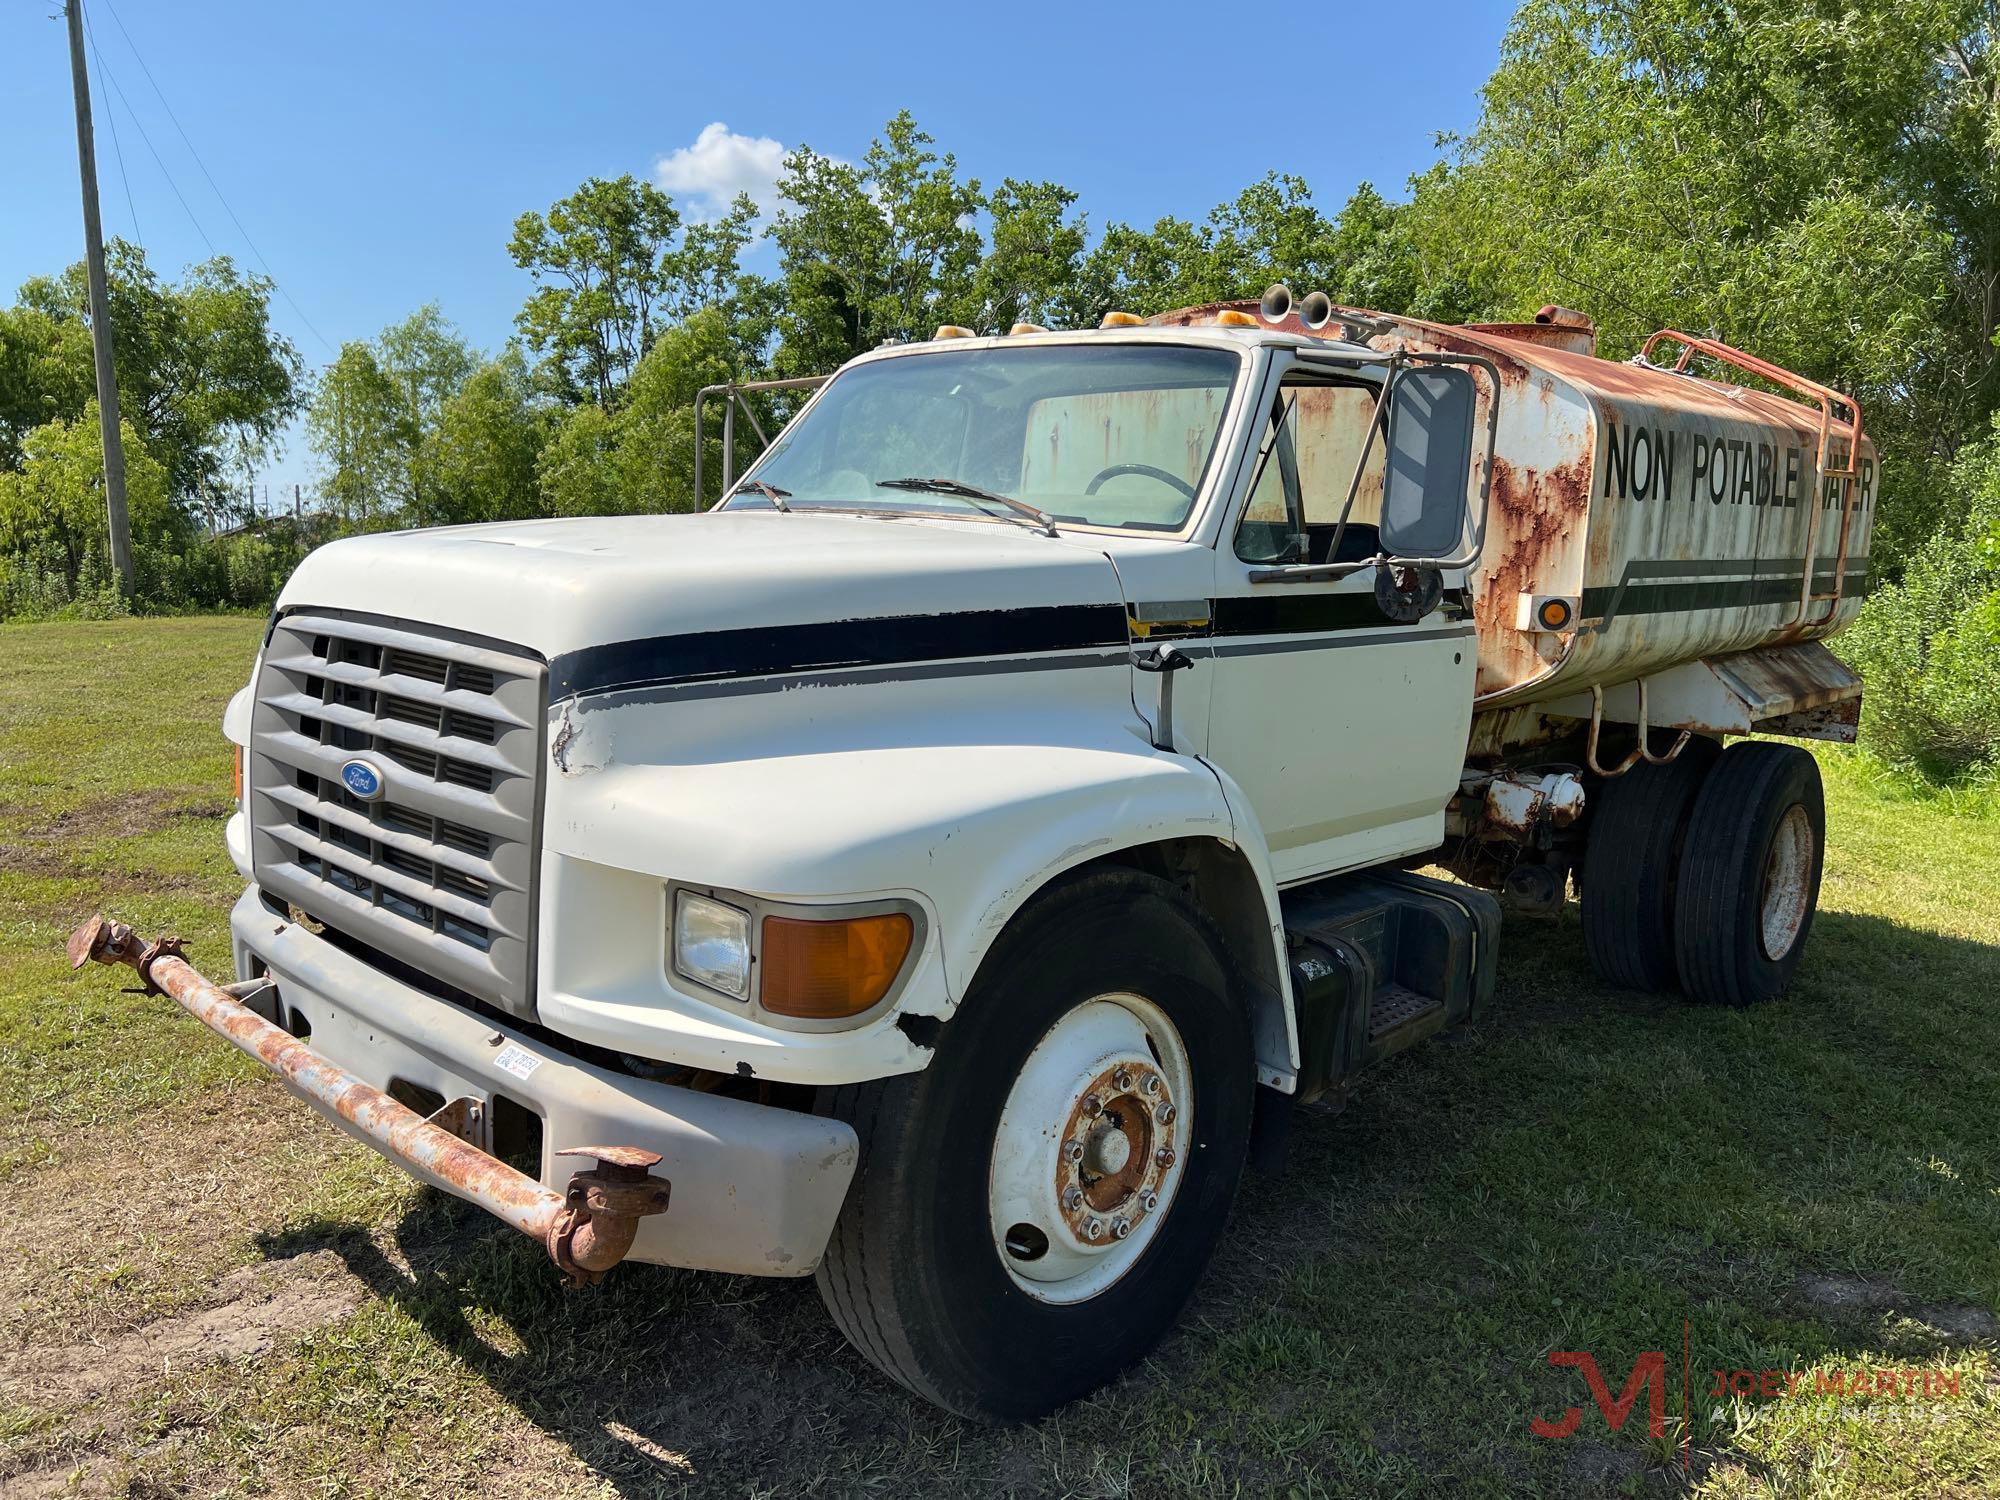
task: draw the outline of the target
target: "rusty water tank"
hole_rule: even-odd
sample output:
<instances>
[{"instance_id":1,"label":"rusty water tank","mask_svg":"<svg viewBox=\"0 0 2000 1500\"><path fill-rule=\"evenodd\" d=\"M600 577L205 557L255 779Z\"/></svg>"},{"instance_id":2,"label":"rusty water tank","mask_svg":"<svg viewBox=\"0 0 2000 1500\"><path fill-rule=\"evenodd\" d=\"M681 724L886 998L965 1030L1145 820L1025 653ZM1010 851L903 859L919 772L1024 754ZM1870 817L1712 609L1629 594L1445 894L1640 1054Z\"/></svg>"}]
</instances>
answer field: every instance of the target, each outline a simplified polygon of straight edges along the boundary
<instances>
[{"instance_id":1,"label":"rusty water tank","mask_svg":"<svg viewBox=\"0 0 2000 1500\"><path fill-rule=\"evenodd\" d=\"M1372 347L1478 354L1498 367L1501 387L1488 536L1471 584L1479 633L1478 707L1484 710L1531 704L1645 677L1686 662L1831 635L1853 618L1862 604L1880 475L1875 446L1864 434L1855 448L1853 407L1832 401L1822 465L1822 409L1747 381L1740 385L1671 368L1683 346L1665 338L1655 364L1615 362L1594 357L1594 330L1585 316L1551 305L1531 324L1444 325L1347 308L1368 321L1309 329L1293 314L1267 325L1275 331L1332 339L1362 334ZM1535 629L1523 603L1540 595L1573 601L1574 617L1562 631ZM1204 322L1219 309L1210 306L1164 314L1157 323Z\"/></svg>"}]
</instances>

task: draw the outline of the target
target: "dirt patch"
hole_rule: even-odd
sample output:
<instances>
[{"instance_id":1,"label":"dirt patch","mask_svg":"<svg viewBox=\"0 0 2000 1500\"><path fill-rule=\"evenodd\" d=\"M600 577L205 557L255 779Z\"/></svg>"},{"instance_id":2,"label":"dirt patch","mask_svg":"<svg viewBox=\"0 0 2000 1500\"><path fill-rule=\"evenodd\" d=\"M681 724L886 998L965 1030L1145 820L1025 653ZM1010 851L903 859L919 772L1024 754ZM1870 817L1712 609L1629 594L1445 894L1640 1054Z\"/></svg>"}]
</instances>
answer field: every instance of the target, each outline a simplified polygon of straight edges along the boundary
<instances>
[{"instance_id":1,"label":"dirt patch","mask_svg":"<svg viewBox=\"0 0 2000 1500\"><path fill-rule=\"evenodd\" d=\"M15 827L9 842L0 845L0 866L45 876L64 877L90 873L89 867L76 861L74 852L81 849L97 849L108 842L155 833L181 820L220 820L228 815L231 804L212 795L201 795L190 801L187 789L158 788L102 799Z\"/></svg>"},{"instance_id":2,"label":"dirt patch","mask_svg":"<svg viewBox=\"0 0 2000 1500\"><path fill-rule=\"evenodd\" d=\"M1990 1311L1973 1304L1923 1303L1909 1297L1887 1281L1850 1274L1816 1273L1802 1277L1797 1288L1800 1299L1816 1310L1838 1316L1862 1314L1892 1314L1919 1322L1958 1343L1975 1343L2000 1339L2000 1321Z\"/></svg>"},{"instance_id":3,"label":"dirt patch","mask_svg":"<svg viewBox=\"0 0 2000 1500\"><path fill-rule=\"evenodd\" d=\"M61 1132L52 1139L53 1160L12 1173L6 1183L13 1207L0 1228L0 1304L12 1310L0 1335L0 1361L12 1362L17 1344L101 1344L119 1338L168 1312L179 1315L219 1294L211 1284L219 1271L244 1258L242 1238L258 1226L283 1222L310 1202L333 1164L359 1147L298 1109L273 1085L257 1078L216 1085L200 1095L116 1124Z\"/></svg>"},{"instance_id":4,"label":"dirt patch","mask_svg":"<svg viewBox=\"0 0 2000 1500\"><path fill-rule=\"evenodd\" d=\"M364 1291L338 1256L329 1251L296 1257L286 1262L240 1268L222 1277L214 1289L226 1300L190 1313L164 1318L103 1342L21 1348L0 1357L0 1388L13 1398L45 1404L82 1404L125 1389L164 1380L195 1365L254 1356L339 1320L358 1307Z\"/></svg>"}]
</instances>

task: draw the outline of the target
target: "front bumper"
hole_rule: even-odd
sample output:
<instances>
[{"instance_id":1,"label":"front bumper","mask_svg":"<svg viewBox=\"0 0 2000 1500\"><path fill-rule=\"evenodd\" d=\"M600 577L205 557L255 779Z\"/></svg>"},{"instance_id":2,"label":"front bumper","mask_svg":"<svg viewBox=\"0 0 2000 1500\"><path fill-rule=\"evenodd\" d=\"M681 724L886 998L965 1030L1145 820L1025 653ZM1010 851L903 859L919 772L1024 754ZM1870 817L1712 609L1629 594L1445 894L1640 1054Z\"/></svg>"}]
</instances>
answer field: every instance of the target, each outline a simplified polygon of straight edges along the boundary
<instances>
[{"instance_id":1,"label":"front bumper","mask_svg":"<svg viewBox=\"0 0 2000 1500\"><path fill-rule=\"evenodd\" d=\"M858 1161L858 1137L844 1122L638 1079L601 1069L391 978L268 910L253 884L238 902L230 919L238 978L270 975L286 1010L299 1012L310 1027L310 1050L380 1089L399 1083L488 1103L499 1096L534 1113L542 1122L541 1182L560 1190L575 1170L574 1159L555 1157L564 1148L613 1141L658 1152L672 1188L671 1212L643 1220L629 1259L742 1274L802 1277L817 1268Z\"/></svg>"}]
</instances>

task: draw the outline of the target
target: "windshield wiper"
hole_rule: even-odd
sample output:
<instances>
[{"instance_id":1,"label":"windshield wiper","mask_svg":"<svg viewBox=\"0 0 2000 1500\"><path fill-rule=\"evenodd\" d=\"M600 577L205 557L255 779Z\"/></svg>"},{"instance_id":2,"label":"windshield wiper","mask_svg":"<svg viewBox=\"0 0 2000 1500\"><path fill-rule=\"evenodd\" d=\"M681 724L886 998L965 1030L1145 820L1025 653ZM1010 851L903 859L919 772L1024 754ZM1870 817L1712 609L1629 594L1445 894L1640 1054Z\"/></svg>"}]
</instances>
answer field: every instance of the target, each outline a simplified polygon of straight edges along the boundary
<instances>
[{"instance_id":1,"label":"windshield wiper","mask_svg":"<svg viewBox=\"0 0 2000 1500\"><path fill-rule=\"evenodd\" d=\"M746 491L754 492L765 496L777 510L789 513L792 508L785 502L792 492L758 479L744 479L732 488L728 498L733 498L736 494Z\"/></svg>"},{"instance_id":2,"label":"windshield wiper","mask_svg":"<svg viewBox=\"0 0 2000 1500\"><path fill-rule=\"evenodd\" d=\"M1059 534L1051 517L1032 505L1008 496L989 491L949 478L904 477L876 482L878 487L957 496L975 502L994 502L1026 519L1017 522L1050 537L1055 537Z\"/></svg>"}]
</instances>

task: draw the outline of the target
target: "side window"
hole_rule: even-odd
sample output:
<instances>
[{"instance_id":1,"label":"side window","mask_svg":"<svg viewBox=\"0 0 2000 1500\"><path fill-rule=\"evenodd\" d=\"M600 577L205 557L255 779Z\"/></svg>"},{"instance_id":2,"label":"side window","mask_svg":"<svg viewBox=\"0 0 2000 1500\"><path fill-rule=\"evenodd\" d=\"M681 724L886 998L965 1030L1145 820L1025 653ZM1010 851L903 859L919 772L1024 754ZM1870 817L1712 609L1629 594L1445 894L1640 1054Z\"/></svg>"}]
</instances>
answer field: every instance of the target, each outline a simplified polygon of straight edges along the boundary
<instances>
[{"instance_id":1,"label":"side window","mask_svg":"<svg viewBox=\"0 0 2000 1500\"><path fill-rule=\"evenodd\" d=\"M1260 468L1236 537L1236 554L1245 561L1275 563L1287 560L1293 550L1296 528L1292 520L1296 498L1295 472L1291 460L1291 422L1285 414L1288 393L1272 414L1263 444L1270 450L1260 455Z\"/></svg>"},{"instance_id":2,"label":"side window","mask_svg":"<svg viewBox=\"0 0 2000 1500\"><path fill-rule=\"evenodd\" d=\"M1325 562L1371 556L1376 552L1387 450L1379 435L1369 450L1337 558L1331 555L1343 507L1366 441L1378 394L1373 386L1286 380L1272 421L1278 425L1272 452L1252 492L1237 534L1236 555L1247 561ZM1301 517L1307 541L1305 557L1293 551L1294 515Z\"/></svg>"}]
</instances>

